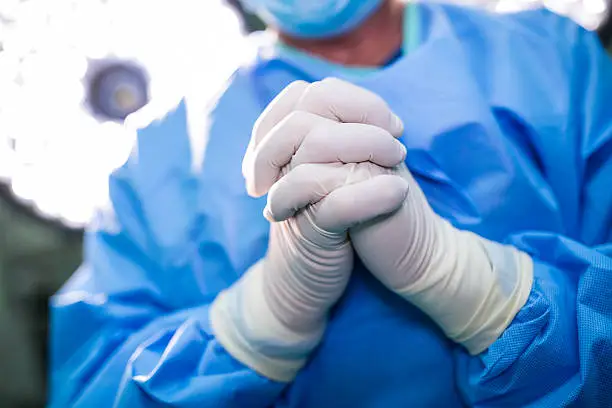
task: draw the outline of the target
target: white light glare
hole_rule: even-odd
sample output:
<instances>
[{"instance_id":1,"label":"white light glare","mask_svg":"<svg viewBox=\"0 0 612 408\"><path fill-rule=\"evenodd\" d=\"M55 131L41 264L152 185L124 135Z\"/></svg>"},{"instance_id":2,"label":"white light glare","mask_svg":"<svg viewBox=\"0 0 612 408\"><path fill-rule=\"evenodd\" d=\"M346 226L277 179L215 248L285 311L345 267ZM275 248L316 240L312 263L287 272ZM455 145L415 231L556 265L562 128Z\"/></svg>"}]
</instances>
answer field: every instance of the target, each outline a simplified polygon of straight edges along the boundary
<instances>
[{"instance_id":1,"label":"white light glare","mask_svg":"<svg viewBox=\"0 0 612 408\"><path fill-rule=\"evenodd\" d=\"M9 179L14 193L25 201L32 202L43 214L61 219L70 225L82 225L88 221L95 207L107 201L107 178L110 171L124 163L136 134L113 122L99 123L81 108L84 90L81 81L87 70L87 59L103 59L109 57L132 60L145 68L150 78L151 109L143 109L143 113L160 114L186 92L192 79L198 79L197 87L201 97L213 96L247 50L237 16L218 0L0 0L0 13L14 23L3 25L0 33L4 50L0 55L0 178Z\"/></svg>"}]
</instances>

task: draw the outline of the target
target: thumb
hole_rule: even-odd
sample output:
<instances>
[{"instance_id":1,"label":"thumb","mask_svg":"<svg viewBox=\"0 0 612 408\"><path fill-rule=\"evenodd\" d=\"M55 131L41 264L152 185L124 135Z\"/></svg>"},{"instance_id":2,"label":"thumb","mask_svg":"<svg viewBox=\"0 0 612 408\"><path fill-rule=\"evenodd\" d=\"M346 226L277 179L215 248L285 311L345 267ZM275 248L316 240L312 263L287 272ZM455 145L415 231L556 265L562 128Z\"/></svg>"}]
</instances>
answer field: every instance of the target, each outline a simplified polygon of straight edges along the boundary
<instances>
[{"instance_id":1,"label":"thumb","mask_svg":"<svg viewBox=\"0 0 612 408\"><path fill-rule=\"evenodd\" d=\"M409 185L405 179L399 176L384 174L353 184L348 184L333 191L319 202L316 206L314 219L318 227L328 232L337 233L345 231L356 225L393 212L400 208L408 195Z\"/></svg>"}]
</instances>

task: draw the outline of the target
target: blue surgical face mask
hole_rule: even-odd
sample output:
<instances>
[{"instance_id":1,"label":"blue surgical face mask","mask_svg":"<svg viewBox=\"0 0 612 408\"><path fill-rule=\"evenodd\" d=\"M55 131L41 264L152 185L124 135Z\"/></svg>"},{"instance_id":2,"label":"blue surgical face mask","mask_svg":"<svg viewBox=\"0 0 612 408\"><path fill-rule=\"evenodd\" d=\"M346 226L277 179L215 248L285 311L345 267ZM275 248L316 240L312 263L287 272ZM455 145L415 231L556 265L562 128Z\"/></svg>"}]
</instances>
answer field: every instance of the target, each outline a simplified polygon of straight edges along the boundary
<instances>
[{"instance_id":1,"label":"blue surgical face mask","mask_svg":"<svg viewBox=\"0 0 612 408\"><path fill-rule=\"evenodd\" d=\"M267 22L275 26L283 32L297 37L308 38L322 38L335 36L345 33L358 26L380 6L384 0L241 0L246 9L259 15Z\"/></svg>"}]
</instances>

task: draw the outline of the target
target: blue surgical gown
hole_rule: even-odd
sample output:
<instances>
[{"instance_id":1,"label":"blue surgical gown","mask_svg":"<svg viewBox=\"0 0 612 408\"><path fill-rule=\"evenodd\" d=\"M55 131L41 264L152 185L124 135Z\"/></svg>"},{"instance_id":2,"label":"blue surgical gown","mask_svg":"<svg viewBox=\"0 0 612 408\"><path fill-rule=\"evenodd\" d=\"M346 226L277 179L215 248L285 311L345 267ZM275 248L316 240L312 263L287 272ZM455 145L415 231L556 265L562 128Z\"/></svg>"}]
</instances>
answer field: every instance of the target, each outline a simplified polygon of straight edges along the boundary
<instances>
[{"instance_id":1,"label":"blue surgical gown","mask_svg":"<svg viewBox=\"0 0 612 408\"><path fill-rule=\"evenodd\" d=\"M436 212L458 226L494 240L509 242L531 254L535 264L535 281L528 301L501 337L486 351L473 357L447 340L426 316L387 290L358 265L346 293L335 308L325 338L292 384L280 384L262 377L228 355L211 331L208 315L210 302L266 253L268 223L261 215L266 200L247 197L240 165L254 122L264 107L284 86L297 79L312 81L328 76L351 77L348 73L278 52L261 52L257 59L237 70L206 116L191 108L187 98L163 118L141 130L132 157L110 177L111 205L100 211L86 235L85 262L51 302L51 407L410 407L519 407L612 407L612 135L612 66L595 35L543 9L502 16L445 5L423 4L419 6L422 44L387 68L349 79L381 95L407 124L402 140L408 148L407 162ZM194 167L191 141L205 139L205 154ZM191 117L201 119L201 128L189 126Z\"/></svg>"}]
</instances>

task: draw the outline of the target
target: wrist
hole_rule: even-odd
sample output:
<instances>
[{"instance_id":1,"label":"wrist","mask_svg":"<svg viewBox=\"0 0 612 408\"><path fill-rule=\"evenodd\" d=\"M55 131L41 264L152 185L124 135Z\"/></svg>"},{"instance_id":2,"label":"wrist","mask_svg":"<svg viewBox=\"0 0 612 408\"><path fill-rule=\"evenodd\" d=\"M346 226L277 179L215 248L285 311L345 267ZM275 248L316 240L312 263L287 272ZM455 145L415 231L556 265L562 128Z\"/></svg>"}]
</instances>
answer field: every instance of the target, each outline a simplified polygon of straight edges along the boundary
<instances>
[{"instance_id":1,"label":"wrist","mask_svg":"<svg viewBox=\"0 0 612 408\"><path fill-rule=\"evenodd\" d=\"M271 230L270 245L267 255L260 262L263 295L272 313L287 328L296 333L307 333L319 331L325 324L329 310L342 294L349 280L353 264L353 249L347 237L324 232L313 224L308 228L300 228L300 232L314 230L317 239L310 239L307 235L296 237L291 229L292 223ZM334 240L333 245L324 245L320 242L324 239Z\"/></svg>"},{"instance_id":2,"label":"wrist","mask_svg":"<svg viewBox=\"0 0 612 408\"><path fill-rule=\"evenodd\" d=\"M286 326L271 309L265 296L263 267L265 262L260 261L248 270L243 277L227 290L218 295L211 307L210 314L211 325L217 339L229 354L248 367L266 377L279 382L289 382L294 378L306 362L310 353L318 344L326 327L324 321L310 330L298 332Z\"/></svg>"},{"instance_id":3,"label":"wrist","mask_svg":"<svg viewBox=\"0 0 612 408\"><path fill-rule=\"evenodd\" d=\"M490 290L484 290L484 285L480 286L480 293L475 293L475 299L480 301L469 324L463 332L463 337L456 340L463 344L472 355L477 354L485 350L500 337L526 303L532 290L533 282L533 261L530 256L514 247L497 243L472 234L479 242L487 256L491 266L490 273Z\"/></svg>"},{"instance_id":4,"label":"wrist","mask_svg":"<svg viewBox=\"0 0 612 408\"><path fill-rule=\"evenodd\" d=\"M471 354L480 353L490 346L503 332L527 300L532 286L533 272L532 262L530 257L514 248L489 241L471 232L458 230L444 220L438 225L436 249L431 261L419 280L398 292L430 316L443 330L450 339L465 346Z\"/></svg>"}]
</instances>

